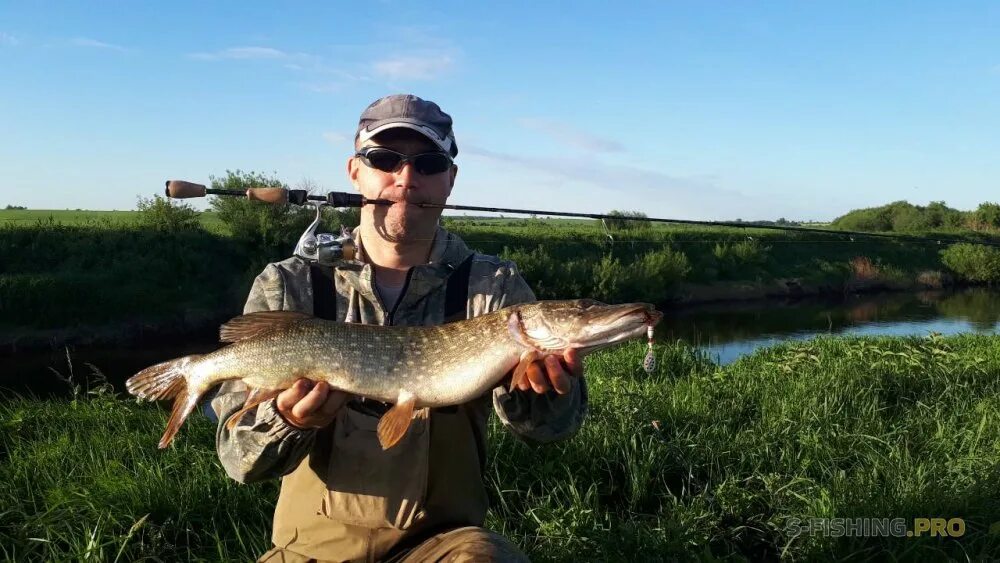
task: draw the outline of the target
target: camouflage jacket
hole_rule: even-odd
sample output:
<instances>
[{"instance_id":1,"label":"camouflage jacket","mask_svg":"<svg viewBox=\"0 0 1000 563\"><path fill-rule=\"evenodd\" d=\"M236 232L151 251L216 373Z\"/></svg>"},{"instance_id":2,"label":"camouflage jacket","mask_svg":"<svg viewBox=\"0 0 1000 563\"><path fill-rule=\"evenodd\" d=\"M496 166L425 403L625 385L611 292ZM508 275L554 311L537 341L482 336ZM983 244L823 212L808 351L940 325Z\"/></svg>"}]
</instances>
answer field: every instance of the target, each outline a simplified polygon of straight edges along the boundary
<instances>
[{"instance_id":1,"label":"camouflage jacket","mask_svg":"<svg viewBox=\"0 0 1000 563\"><path fill-rule=\"evenodd\" d=\"M276 410L273 399L247 414L230 433L221 423L216 433L219 459L230 477L244 483L282 477L282 487L274 517L273 542L278 546L316 560L374 561L401 544L445 527L483 524L488 504L482 477L486 460L486 431L491 409L507 429L528 442L544 443L567 438L577 431L587 411L586 381L574 378L571 391L564 395L495 388L492 393L452 409L421 409L400 445L383 452L374 433L378 420L358 401L349 402L330 426L317 430L300 430L288 424ZM468 319L514 304L535 301L535 296L512 262L472 252L460 238L439 227L428 263L413 268L391 319L373 288L371 265L364 262L363 241L359 241L359 259L340 262L334 269L338 320L370 324L433 325L443 323L446 279L472 253L466 313ZM313 291L310 266L296 257L268 265L255 281L243 311L290 310L312 313ZM211 404L222 422L245 401L246 389L239 382L225 384Z\"/></svg>"}]
</instances>

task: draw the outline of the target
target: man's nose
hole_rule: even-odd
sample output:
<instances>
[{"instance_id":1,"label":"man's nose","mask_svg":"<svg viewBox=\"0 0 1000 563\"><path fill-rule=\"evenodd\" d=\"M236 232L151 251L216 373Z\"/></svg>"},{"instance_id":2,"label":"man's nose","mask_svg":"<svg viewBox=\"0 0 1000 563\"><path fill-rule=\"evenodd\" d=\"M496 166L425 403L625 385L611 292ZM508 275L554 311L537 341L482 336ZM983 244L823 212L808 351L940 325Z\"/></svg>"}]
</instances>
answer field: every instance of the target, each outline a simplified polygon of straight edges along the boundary
<instances>
[{"instance_id":1,"label":"man's nose","mask_svg":"<svg viewBox=\"0 0 1000 563\"><path fill-rule=\"evenodd\" d=\"M397 184L407 186L411 186L415 184L415 181L418 174L414 168L413 163L409 162L405 162L395 173Z\"/></svg>"}]
</instances>

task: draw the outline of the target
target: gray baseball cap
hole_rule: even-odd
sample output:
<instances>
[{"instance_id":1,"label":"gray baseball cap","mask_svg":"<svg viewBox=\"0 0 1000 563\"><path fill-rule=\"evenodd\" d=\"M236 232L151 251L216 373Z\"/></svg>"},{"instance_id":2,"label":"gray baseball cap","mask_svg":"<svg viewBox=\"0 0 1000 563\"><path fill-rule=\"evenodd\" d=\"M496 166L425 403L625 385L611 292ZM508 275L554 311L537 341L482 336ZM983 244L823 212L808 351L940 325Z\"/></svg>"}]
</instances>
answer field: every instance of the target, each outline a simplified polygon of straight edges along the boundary
<instances>
[{"instance_id":1,"label":"gray baseball cap","mask_svg":"<svg viewBox=\"0 0 1000 563\"><path fill-rule=\"evenodd\" d=\"M361 115L355 139L362 144L385 130L402 127L416 131L424 135L444 151L454 158L458 152L452 127L452 118L441 110L437 104L412 95L397 94L380 98L367 107Z\"/></svg>"}]
</instances>

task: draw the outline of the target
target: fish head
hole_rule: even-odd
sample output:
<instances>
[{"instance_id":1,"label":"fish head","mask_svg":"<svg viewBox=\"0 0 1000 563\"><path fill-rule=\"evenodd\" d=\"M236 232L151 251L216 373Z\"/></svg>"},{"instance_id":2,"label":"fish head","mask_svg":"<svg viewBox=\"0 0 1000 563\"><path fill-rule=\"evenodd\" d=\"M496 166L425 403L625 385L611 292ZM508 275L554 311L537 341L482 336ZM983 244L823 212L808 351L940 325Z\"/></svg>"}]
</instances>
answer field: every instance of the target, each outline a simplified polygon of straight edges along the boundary
<instances>
[{"instance_id":1,"label":"fish head","mask_svg":"<svg viewBox=\"0 0 1000 563\"><path fill-rule=\"evenodd\" d=\"M653 305L645 303L607 304L588 299L561 301L542 301L519 306L516 313L517 326L511 329L519 331L519 339L522 343L540 350L556 352L571 348L587 353L624 341L645 335L648 327L655 326L662 318L663 314L655 309Z\"/></svg>"}]
</instances>

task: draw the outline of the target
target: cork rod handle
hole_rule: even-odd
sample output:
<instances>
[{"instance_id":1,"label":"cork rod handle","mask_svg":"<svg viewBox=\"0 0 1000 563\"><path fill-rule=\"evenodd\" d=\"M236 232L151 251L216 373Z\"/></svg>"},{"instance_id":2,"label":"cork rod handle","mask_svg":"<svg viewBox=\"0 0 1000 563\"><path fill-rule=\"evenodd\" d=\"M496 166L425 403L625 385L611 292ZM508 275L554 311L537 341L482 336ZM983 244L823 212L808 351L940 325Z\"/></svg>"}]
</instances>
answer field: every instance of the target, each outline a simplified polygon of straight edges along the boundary
<instances>
[{"instance_id":1,"label":"cork rod handle","mask_svg":"<svg viewBox=\"0 0 1000 563\"><path fill-rule=\"evenodd\" d=\"M288 203L288 190L284 188L248 188L247 193L248 199L260 201L275 204Z\"/></svg>"},{"instance_id":2,"label":"cork rod handle","mask_svg":"<svg viewBox=\"0 0 1000 563\"><path fill-rule=\"evenodd\" d=\"M178 180L170 180L166 182L166 195L171 198L178 198L176 199L203 197L206 195L206 186L190 182Z\"/></svg>"}]
</instances>

